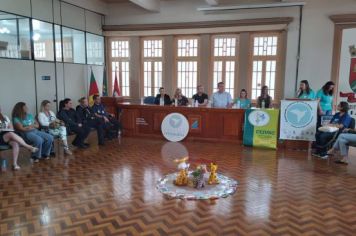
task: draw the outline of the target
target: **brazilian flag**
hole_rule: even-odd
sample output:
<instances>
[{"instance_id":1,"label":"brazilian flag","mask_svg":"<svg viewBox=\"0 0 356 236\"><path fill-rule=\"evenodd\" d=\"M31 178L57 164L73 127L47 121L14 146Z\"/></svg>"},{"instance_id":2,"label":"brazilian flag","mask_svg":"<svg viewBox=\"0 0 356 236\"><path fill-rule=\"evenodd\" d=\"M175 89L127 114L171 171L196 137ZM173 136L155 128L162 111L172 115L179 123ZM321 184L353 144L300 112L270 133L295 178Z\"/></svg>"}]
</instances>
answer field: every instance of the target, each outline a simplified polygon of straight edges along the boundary
<instances>
[{"instance_id":1,"label":"brazilian flag","mask_svg":"<svg viewBox=\"0 0 356 236\"><path fill-rule=\"evenodd\" d=\"M247 146L259 147L275 149L277 148L278 125L279 113L279 109L249 109L245 111L245 119L243 139L243 144Z\"/></svg>"},{"instance_id":2,"label":"brazilian flag","mask_svg":"<svg viewBox=\"0 0 356 236\"><path fill-rule=\"evenodd\" d=\"M103 81L102 92L102 96L108 96L108 89L107 82L106 71L106 67L104 67L103 74Z\"/></svg>"}]
</instances>

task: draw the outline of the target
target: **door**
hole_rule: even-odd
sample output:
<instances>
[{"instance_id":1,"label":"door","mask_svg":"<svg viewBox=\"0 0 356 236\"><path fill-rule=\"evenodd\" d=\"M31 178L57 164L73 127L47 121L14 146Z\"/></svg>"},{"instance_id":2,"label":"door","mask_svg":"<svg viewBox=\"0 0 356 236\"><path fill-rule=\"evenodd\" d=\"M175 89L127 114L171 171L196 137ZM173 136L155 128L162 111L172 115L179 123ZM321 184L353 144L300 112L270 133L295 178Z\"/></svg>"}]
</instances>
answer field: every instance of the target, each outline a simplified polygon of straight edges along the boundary
<instances>
[{"instance_id":1,"label":"door","mask_svg":"<svg viewBox=\"0 0 356 236\"><path fill-rule=\"evenodd\" d=\"M56 85L56 81L55 64L52 62L35 62L36 76L36 92L37 108L37 112L39 112L42 100L49 100L52 104L52 111L56 113L57 111L57 100Z\"/></svg>"}]
</instances>

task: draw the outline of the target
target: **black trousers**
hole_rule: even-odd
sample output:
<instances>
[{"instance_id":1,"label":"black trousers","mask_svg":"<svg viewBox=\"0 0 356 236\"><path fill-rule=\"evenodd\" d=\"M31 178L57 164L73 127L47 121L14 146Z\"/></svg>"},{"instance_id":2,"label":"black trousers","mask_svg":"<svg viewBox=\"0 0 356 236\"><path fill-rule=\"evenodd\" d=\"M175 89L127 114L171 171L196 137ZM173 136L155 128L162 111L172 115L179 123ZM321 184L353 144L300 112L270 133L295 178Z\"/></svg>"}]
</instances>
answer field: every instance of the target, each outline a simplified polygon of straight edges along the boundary
<instances>
[{"instance_id":1,"label":"black trousers","mask_svg":"<svg viewBox=\"0 0 356 236\"><path fill-rule=\"evenodd\" d=\"M336 133L326 132L322 132L318 131L316 134L316 143L317 151L319 154L326 155L327 151L327 149L326 144L332 139L335 134Z\"/></svg>"},{"instance_id":2,"label":"black trousers","mask_svg":"<svg viewBox=\"0 0 356 236\"><path fill-rule=\"evenodd\" d=\"M110 122L105 122L103 119L105 132L106 134L104 135L108 138L111 138L116 137L117 139L118 132L120 128L121 130L121 125L119 121L112 117L108 117L109 121ZM115 135L112 135L113 134Z\"/></svg>"},{"instance_id":3,"label":"black trousers","mask_svg":"<svg viewBox=\"0 0 356 236\"><path fill-rule=\"evenodd\" d=\"M70 132L74 132L76 135L76 136L72 143L74 144L72 145L83 145L84 143L84 141L88 136L90 132L90 127L84 124L82 127L76 126L70 126Z\"/></svg>"},{"instance_id":4,"label":"black trousers","mask_svg":"<svg viewBox=\"0 0 356 236\"><path fill-rule=\"evenodd\" d=\"M85 124L91 128L92 128L96 129L97 133L98 141L99 144L104 144L105 131L104 128L104 123L101 119L97 119L97 118L95 119L88 119Z\"/></svg>"}]
</instances>

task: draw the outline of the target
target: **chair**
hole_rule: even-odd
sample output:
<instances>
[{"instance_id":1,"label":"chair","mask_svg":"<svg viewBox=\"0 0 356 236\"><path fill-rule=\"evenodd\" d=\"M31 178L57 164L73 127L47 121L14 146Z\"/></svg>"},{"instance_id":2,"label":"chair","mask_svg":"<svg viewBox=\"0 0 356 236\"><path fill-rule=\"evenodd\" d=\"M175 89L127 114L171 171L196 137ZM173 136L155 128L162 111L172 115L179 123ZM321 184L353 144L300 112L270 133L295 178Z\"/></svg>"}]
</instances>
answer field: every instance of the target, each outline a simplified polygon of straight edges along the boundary
<instances>
[{"instance_id":1,"label":"chair","mask_svg":"<svg viewBox=\"0 0 356 236\"><path fill-rule=\"evenodd\" d=\"M147 96L149 97L145 97L144 102L144 104L154 104L155 100L155 97L153 96Z\"/></svg>"}]
</instances>

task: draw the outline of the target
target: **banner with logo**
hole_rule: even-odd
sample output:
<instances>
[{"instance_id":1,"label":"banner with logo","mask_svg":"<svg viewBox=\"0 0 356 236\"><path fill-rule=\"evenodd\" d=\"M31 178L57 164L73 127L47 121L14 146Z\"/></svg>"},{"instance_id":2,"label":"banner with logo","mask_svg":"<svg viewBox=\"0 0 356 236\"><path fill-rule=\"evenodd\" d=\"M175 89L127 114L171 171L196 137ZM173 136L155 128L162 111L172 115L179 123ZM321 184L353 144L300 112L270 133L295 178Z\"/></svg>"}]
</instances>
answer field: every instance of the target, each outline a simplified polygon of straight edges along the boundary
<instances>
[{"instance_id":1,"label":"banner with logo","mask_svg":"<svg viewBox=\"0 0 356 236\"><path fill-rule=\"evenodd\" d=\"M279 110L277 109L249 109L245 111L245 121L243 139L243 144L247 146L261 147L275 149L277 148L277 141Z\"/></svg>"},{"instance_id":2,"label":"banner with logo","mask_svg":"<svg viewBox=\"0 0 356 236\"><path fill-rule=\"evenodd\" d=\"M182 140L188 135L189 129L189 123L185 116L179 113L171 113L166 116L162 122L161 126L161 130L164 137L168 140L172 142L178 142Z\"/></svg>"},{"instance_id":3,"label":"banner with logo","mask_svg":"<svg viewBox=\"0 0 356 236\"><path fill-rule=\"evenodd\" d=\"M318 101L309 101L287 100L282 100L281 103L280 128L280 139L290 140L294 140L315 141L315 136L317 121L317 113Z\"/></svg>"}]
</instances>

